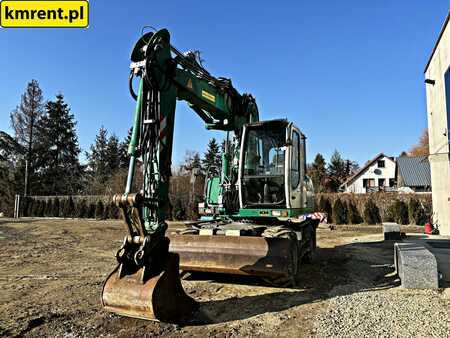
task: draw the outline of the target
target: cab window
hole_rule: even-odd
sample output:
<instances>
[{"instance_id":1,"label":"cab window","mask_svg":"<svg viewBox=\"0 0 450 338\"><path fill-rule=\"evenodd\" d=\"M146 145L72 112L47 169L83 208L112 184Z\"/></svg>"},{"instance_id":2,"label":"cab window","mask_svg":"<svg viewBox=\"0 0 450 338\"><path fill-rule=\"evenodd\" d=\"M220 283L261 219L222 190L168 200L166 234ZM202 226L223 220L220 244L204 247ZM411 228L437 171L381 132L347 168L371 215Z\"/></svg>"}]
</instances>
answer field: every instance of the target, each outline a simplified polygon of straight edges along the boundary
<instances>
[{"instance_id":1,"label":"cab window","mask_svg":"<svg viewBox=\"0 0 450 338\"><path fill-rule=\"evenodd\" d=\"M291 187L295 189L298 185L300 181L300 162L299 158L300 150L300 137L298 133L299 132L294 131L292 137L292 143L291 164Z\"/></svg>"}]
</instances>

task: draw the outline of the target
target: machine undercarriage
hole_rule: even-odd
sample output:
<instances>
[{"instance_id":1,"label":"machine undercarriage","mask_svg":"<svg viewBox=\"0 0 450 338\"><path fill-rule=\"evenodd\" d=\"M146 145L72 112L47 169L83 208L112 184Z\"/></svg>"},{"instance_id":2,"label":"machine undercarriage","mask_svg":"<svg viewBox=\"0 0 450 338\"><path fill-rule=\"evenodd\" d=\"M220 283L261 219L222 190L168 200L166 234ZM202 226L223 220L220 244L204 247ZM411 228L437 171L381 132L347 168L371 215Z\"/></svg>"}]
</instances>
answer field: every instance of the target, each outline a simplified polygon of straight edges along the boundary
<instances>
[{"instance_id":1,"label":"machine undercarriage","mask_svg":"<svg viewBox=\"0 0 450 338\"><path fill-rule=\"evenodd\" d=\"M239 222L235 221L187 222L186 229L170 234L170 251L178 253L180 257L180 269L184 271L197 271L243 275L251 275L260 277L270 284L276 286L295 286L301 275L301 263L311 263L316 245L315 233L319 221L308 218L305 220L296 222L288 221L273 221L268 224L259 224L249 220Z\"/></svg>"}]
</instances>

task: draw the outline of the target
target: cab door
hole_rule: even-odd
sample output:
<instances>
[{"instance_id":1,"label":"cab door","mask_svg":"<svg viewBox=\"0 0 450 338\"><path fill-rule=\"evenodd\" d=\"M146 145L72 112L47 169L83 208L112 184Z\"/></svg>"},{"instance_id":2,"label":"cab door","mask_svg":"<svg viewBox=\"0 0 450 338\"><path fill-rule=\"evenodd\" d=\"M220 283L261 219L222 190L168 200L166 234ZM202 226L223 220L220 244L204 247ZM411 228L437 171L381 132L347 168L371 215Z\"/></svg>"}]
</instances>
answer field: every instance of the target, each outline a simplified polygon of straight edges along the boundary
<instances>
[{"instance_id":1,"label":"cab door","mask_svg":"<svg viewBox=\"0 0 450 338\"><path fill-rule=\"evenodd\" d=\"M298 128L292 125L291 134L291 140L292 144L290 147L289 166L288 164L289 171L288 176L289 176L287 189L288 191L288 197L290 208L297 209L303 208L305 203L304 197L302 193L305 179L305 138Z\"/></svg>"}]
</instances>

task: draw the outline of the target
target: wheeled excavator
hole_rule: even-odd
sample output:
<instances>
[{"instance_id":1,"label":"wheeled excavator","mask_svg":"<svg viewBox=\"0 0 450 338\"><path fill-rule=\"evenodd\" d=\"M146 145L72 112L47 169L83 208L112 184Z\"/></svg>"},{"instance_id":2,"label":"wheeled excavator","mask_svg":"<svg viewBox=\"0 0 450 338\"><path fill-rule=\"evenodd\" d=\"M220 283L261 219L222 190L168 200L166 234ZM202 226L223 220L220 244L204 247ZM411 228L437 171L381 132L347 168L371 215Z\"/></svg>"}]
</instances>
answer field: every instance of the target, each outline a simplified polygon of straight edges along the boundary
<instances>
[{"instance_id":1,"label":"wheeled excavator","mask_svg":"<svg viewBox=\"0 0 450 338\"><path fill-rule=\"evenodd\" d=\"M127 233L116 255L118 264L103 285L102 302L107 310L126 316L174 322L188 318L198 304L183 291L179 271L198 271L259 276L271 284L285 286L294 285L301 276L301 263L310 261L316 245L316 229L318 221L307 216L313 209L313 187L306 173L306 137L293 123L284 119L260 121L256 100L249 94L240 94L233 86L230 79L212 76L202 65L197 53L193 52L182 53L171 45L168 29L144 33L132 51L129 84L131 95L136 101L132 135L129 147L130 161L125 193L114 196L114 201L121 209ZM226 138L219 175L206 177L204 201L199 205L200 219L188 222L183 230L168 234L169 188L175 113L177 100L186 101L191 109L203 120L207 129L224 131ZM131 192L136 170L142 170L143 183L140 192ZM133 79L139 80L137 94L133 87Z\"/></svg>"}]
</instances>

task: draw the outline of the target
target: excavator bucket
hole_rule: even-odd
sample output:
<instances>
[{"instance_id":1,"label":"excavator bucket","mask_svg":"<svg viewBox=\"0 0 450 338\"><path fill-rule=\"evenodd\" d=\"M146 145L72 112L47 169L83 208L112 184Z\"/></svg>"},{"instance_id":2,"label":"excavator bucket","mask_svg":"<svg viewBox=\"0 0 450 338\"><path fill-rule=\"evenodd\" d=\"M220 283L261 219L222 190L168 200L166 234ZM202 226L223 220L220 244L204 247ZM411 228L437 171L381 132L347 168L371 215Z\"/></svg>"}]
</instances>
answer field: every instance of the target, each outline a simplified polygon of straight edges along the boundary
<instances>
[{"instance_id":1,"label":"excavator bucket","mask_svg":"<svg viewBox=\"0 0 450 338\"><path fill-rule=\"evenodd\" d=\"M170 252L175 252L180 255L180 269L187 271L199 271L243 275L250 275L271 278L289 277L295 274L297 268L296 253L296 248L291 247L296 244L289 239L281 238L272 238L245 236L201 235L190 235L170 234Z\"/></svg>"},{"instance_id":2,"label":"excavator bucket","mask_svg":"<svg viewBox=\"0 0 450 338\"><path fill-rule=\"evenodd\" d=\"M105 309L120 315L149 320L155 320L174 323L178 323L183 322L191 318L191 314L197 309L197 303L185 293L182 287L179 275L179 256L173 253L169 253L165 269L157 275L147 278L145 276L145 268L138 269L137 271L122 273L120 265L112 272L104 283L102 295L102 303Z\"/></svg>"}]
</instances>

